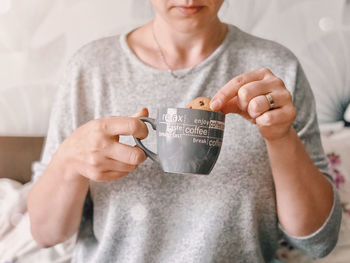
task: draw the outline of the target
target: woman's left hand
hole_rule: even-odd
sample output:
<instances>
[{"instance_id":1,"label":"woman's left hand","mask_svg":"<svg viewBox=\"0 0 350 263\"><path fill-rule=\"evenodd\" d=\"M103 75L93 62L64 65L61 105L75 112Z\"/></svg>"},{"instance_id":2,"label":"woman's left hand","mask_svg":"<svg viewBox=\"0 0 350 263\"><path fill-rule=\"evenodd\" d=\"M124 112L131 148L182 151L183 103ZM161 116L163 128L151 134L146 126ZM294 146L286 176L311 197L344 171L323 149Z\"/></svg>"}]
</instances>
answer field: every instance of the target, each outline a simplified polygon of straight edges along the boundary
<instances>
[{"instance_id":1,"label":"woman's left hand","mask_svg":"<svg viewBox=\"0 0 350 263\"><path fill-rule=\"evenodd\" d=\"M262 136L267 140L274 140L282 138L288 134L291 128L296 115L296 110L293 104L291 93L286 88L283 81L272 73L269 69L264 68L237 76L224 85L213 97L210 105L213 110L220 111L224 113L236 113L257 125Z\"/></svg>"}]
</instances>

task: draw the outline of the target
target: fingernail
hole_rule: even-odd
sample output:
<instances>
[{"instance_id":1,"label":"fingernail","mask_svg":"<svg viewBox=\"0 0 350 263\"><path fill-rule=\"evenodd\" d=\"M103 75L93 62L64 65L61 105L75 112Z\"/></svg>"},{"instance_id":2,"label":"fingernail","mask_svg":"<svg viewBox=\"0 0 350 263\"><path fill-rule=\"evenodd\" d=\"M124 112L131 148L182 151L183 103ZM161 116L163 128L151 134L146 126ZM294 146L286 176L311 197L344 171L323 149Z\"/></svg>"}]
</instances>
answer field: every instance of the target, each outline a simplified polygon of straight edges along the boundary
<instances>
[{"instance_id":1,"label":"fingernail","mask_svg":"<svg viewBox=\"0 0 350 263\"><path fill-rule=\"evenodd\" d=\"M210 108L213 110L217 110L220 106L220 102L218 100L214 100L210 102Z\"/></svg>"}]
</instances>

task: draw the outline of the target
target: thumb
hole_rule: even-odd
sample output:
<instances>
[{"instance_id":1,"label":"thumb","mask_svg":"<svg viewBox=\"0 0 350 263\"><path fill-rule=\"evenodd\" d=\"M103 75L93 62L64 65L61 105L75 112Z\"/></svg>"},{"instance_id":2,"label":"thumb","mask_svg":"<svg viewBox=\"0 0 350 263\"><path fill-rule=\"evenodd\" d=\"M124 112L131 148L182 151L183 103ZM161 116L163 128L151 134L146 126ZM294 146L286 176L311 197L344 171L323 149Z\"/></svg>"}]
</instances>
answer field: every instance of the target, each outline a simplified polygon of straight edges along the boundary
<instances>
[{"instance_id":1,"label":"thumb","mask_svg":"<svg viewBox=\"0 0 350 263\"><path fill-rule=\"evenodd\" d=\"M143 117L148 117L149 115L148 109L147 108L143 108L142 110L137 113L134 114L129 117L133 117L138 118Z\"/></svg>"}]
</instances>

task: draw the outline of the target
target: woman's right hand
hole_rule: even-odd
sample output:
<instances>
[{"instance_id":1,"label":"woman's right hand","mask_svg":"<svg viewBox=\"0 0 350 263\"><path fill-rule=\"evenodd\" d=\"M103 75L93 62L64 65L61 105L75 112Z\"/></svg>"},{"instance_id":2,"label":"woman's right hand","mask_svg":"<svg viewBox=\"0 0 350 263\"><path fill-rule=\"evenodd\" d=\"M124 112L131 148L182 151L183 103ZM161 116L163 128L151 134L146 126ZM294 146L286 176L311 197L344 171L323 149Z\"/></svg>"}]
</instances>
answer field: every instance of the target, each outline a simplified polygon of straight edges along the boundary
<instances>
[{"instance_id":1,"label":"woman's right hand","mask_svg":"<svg viewBox=\"0 0 350 263\"><path fill-rule=\"evenodd\" d=\"M137 118L148 116L148 110L145 108L138 113L130 117L123 116L117 117L109 117L90 121L77 129L60 145L52 160L65 169L65 175L67 180L78 180L84 177L97 182L104 182L119 179L125 176L130 172L136 169L139 164L146 160L146 155L139 147L127 145L119 142L119 135L132 136L142 139L146 138L148 134L148 130L145 124Z\"/></svg>"},{"instance_id":2,"label":"woman's right hand","mask_svg":"<svg viewBox=\"0 0 350 263\"><path fill-rule=\"evenodd\" d=\"M69 136L63 142L58 148L47 168L32 188L28 196L28 209L30 217L32 236L41 247L50 247L66 240L78 231L81 220L84 203L89 187L89 180L104 182L115 180L124 177L146 159L146 155L139 147L119 143L119 135L131 135L141 139L147 137L148 130L145 124L136 117L148 116L148 110L144 109L132 117L109 117L90 121L77 129Z\"/></svg>"}]
</instances>

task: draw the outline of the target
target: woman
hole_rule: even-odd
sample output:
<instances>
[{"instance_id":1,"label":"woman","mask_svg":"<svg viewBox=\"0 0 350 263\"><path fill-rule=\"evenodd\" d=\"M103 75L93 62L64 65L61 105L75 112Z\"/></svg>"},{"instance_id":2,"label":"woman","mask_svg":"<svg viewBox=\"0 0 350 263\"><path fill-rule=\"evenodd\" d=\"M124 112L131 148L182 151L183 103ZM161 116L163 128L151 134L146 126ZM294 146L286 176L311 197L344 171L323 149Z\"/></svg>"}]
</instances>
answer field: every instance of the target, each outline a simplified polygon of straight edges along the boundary
<instances>
[{"instance_id":1,"label":"woman","mask_svg":"<svg viewBox=\"0 0 350 263\"><path fill-rule=\"evenodd\" d=\"M48 247L63 241L79 231L73 262L268 262L272 260L280 238L284 236L294 245L305 250L313 256L320 257L329 253L336 243L341 215L338 198L327 172L327 163L320 142L312 93L304 74L295 56L285 48L275 43L254 37L220 21L217 14L224 0L151 0L157 14L153 21L127 34L98 40L82 48L71 61L61 85L52 113L48 135L41 163L35 166L35 184L29 195L28 204L33 236L41 246ZM182 107L197 96L213 96L211 108L227 113L224 141L219 159L210 176L197 176L166 174L146 156L140 148L132 145L131 135L143 139L147 137L148 129L137 117L149 115L145 108L131 118L126 116L147 106L153 115L158 107ZM154 136L149 136L148 143L155 146Z\"/></svg>"}]
</instances>

